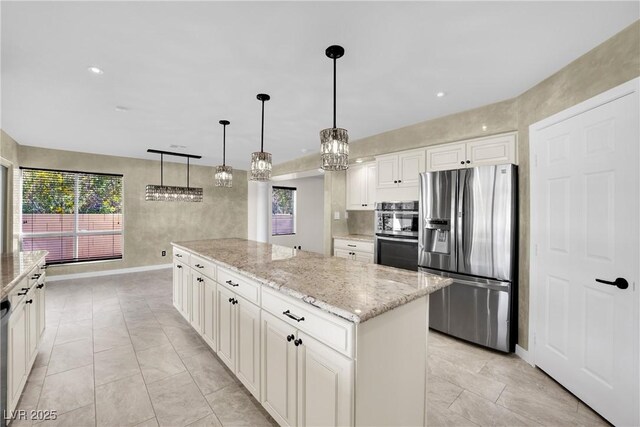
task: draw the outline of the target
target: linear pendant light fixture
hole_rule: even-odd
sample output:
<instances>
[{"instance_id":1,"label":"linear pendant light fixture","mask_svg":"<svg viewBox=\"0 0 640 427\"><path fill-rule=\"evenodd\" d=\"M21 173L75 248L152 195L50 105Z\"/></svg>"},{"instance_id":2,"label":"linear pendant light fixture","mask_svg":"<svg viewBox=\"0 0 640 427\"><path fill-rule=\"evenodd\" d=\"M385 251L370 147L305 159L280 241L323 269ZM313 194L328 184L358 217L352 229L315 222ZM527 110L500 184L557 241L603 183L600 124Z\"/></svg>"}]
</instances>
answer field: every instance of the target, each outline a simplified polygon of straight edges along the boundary
<instances>
[{"instance_id":1,"label":"linear pendant light fixture","mask_svg":"<svg viewBox=\"0 0 640 427\"><path fill-rule=\"evenodd\" d=\"M333 127L325 129L320 132L321 146L322 169L328 171L338 171L348 169L349 163L349 153L348 134L346 129L336 128L336 61L344 55L344 48L337 45L332 45L326 49L325 53L327 57L333 60Z\"/></svg>"},{"instance_id":2,"label":"linear pendant light fixture","mask_svg":"<svg viewBox=\"0 0 640 427\"><path fill-rule=\"evenodd\" d=\"M227 120L220 120L219 122L223 127L223 164L216 167L216 171L214 176L215 180L215 186L220 187L232 187L233 175L233 170L231 166L226 166L226 126L231 123Z\"/></svg>"},{"instance_id":3,"label":"linear pendant light fixture","mask_svg":"<svg viewBox=\"0 0 640 427\"><path fill-rule=\"evenodd\" d=\"M261 148L260 152L253 152L251 158L251 167L250 180L255 181L268 181L271 179L272 161L272 157L271 153L265 152L263 151L264 143L264 102L270 100L270 96L267 94L258 94L256 98L262 102L262 115L261 138Z\"/></svg>"},{"instance_id":4,"label":"linear pendant light fixture","mask_svg":"<svg viewBox=\"0 0 640 427\"><path fill-rule=\"evenodd\" d=\"M147 152L161 155L161 185L146 185L145 201L175 201L198 202L202 202L203 198L203 188L189 187L189 160L192 158L199 159L203 156L149 149L148 148ZM169 186L164 186L163 181L163 159L164 155L183 157L187 157L187 187Z\"/></svg>"}]
</instances>

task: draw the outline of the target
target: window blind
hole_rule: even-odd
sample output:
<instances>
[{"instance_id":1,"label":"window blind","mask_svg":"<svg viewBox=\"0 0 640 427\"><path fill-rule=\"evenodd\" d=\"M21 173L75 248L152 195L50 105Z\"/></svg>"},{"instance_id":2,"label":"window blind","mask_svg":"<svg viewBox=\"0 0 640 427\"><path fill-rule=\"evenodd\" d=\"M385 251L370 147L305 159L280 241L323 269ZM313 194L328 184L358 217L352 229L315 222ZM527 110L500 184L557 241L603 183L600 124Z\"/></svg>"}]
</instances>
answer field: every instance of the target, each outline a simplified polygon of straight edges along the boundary
<instances>
[{"instance_id":1,"label":"window blind","mask_svg":"<svg viewBox=\"0 0 640 427\"><path fill-rule=\"evenodd\" d=\"M123 210L122 175L115 175L80 172L22 168L22 205L21 246L23 251L40 250L48 250L49 254L46 259L47 264L54 264L113 259L121 259L123 251Z\"/></svg>"},{"instance_id":2,"label":"window blind","mask_svg":"<svg viewBox=\"0 0 640 427\"><path fill-rule=\"evenodd\" d=\"M291 235L296 233L295 224L296 198L296 188L288 187L282 187L272 186L272 236L283 235Z\"/></svg>"}]
</instances>

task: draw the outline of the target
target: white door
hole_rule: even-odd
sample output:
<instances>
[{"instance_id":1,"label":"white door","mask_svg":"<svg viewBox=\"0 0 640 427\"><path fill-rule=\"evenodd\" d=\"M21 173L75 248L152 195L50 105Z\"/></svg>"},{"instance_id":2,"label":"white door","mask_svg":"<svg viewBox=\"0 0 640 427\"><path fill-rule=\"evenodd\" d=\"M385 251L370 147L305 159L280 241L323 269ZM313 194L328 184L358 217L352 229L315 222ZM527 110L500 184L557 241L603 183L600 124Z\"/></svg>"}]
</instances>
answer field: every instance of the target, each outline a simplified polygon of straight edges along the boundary
<instances>
[{"instance_id":1,"label":"white door","mask_svg":"<svg viewBox=\"0 0 640 427\"><path fill-rule=\"evenodd\" d=\"M188 268L186 264L182 264L178 272L180 275L180 282L181 292L180 290L181 298L181 310L184 317L189 321L190 315L191 294L190 289L190 268Z\"/></svg>"},{"instance_id":2,"label":"white door","mask_svg":"<svg viewBox=\"0 0 640 427\"><path fill-rule=\"evenodd\" d=\"M531 141L532 160L531 189L532 253L531 286L535 301L534 362L614 425L640 425L639 364L639 247L639 142L638 79L632 84L626 84L570 109L554 123L554 117L532 126ZM596 281L601 280L612 282L617 278L625 279L629 287L625 289Z\"/></svg>"},{"instance_id":3,"label":"white door","mask_svg":"<svg viewBox=\"0 0 640 427\"><path fill-rule=\"evenodd\" d=\"M421 150L399 155L399 166L398 183L399 187L417 187L419 184L419 174L425 172L425 150Z\"/></svg>"},{"instance_id":4,"label":"white door","mask_svg":"<svg viewBox=\"0 0 640 427\"><path fill-rule=\"evenodd\" d=\"M203 300L202 307L203 307L202 326L202 330L203 338L212 349L216 352L216 286L214 281L204 276Z\"/></svg>"},{"instance_id":5,"label":"white door","mask_svg":"<svg viewBox=\"0 0 640 427\"><path fill-rule=\"evenodd\" d=\"M191 300L190 321L192 326L198 333L202 333L202 304L201 306L204 279L202 275L195 273L191 275Z\"/></svg>"},{"instance_id":6,"label":"white door","mask_svg":"<svg viewBox=\"0 0 640 427\"><path fill-rule=\"evenodd\" d=\"M516 163L516 148L515 135L504 135L467 143L467 159L470 167L485 165L491 165L512 163Z\"/></svg>"},{"instance_id":7,"label":"white door","mask_svg":"<svg viewBox=\"0 0 640 427\"><path fill-rule=\"evenodd\" d=\"M254 396L260 402L260 308L241 297L237 296L238 304L236 304L236 320L237 324L236 333L237 348L236 355L236 375L245 386Z\"/></svg>"},{"instance_id":8,"label":"white door","mask_svg":"<svg viewBox=\"0 0 640 427\"><path fill-rule=\"evenodd\" d=\"M217 336L218 348L217 353L219 358L235 373L235 314L234 303L236 295L220 284L217 288L217 312L218 316L217 320L218 338Z\"/></svg>"},{"instance_id":9,"label":"white door","mask_svg":"<svg viewBox=\"0 0 640 427\"><path fill-rule=\"evenodd\" d=\"M347 189L346 187L347 203L347 209L352 210L358 210L362 209L365 202L364 183L363 176L364 168L360 166L351 166L347 171L346 177Z\"/></svg>"},{"instance_id":10,"label":"white door","mask_svg":"<svg viewBox=\"0 0 640 427\"><path fill-rule=\"evenodd\" d=\"M298 354L298 426L342 426L353 425L352 389L353 379L353 361L332 349L299 331L296 341Z\"/></svg>"},{"instance_id":11,"label":"white door","mask_svg":"<svg viewBox=\"0 0 640 427\"><path fill-rule=\"evenodd\" d=\"M281 425L296 425L297 388L296 379L296 348L294 342L297 330L281 320L276 318L263 310L261 323L262 343L262 404L272 417Z\"/></svg>"},{"instance_id":12,"label":"white door","mask_svg":"<svg viewBox=\"0 0 640 427\"><path fill-rule=\"evenodd\" d=\"M427 157L426 171L433 171L457 169L465 167L466 155L466 143L460 143L458 144L447 144L426 149L426 159Z\"/></svg>"},{"instance_id":13,"label":"white door","mask_svg":"<svg viewBox=\"0 0 640 427\"><path fill-rule=\"evenodd\" d=\"M396 188L398 185L397 181L398 179L398 155L392 155L390 156L384 156L376 159L377 171L377 188Z\"/></svg>"},{"instance_id":14,"label":"white door","mask_svg":"<svg viewBox=\"0 0 640 427\"><path fill-rule=\"evenodd\" d=\"M27 345L28 335L27 329L28 305L21 301L13 311L9 319L8 328L8 339L7 343L8 351L8 364L7 368L8 378L8 411L14 410L19 398L26 378L28 353L28 343Z\"/></svg>"},{"instance_id":15,"label":"white door","mask_svg":"<svg viewBox=\"0 0 640 427\"><path fill-rule=\"evenodd\" d=\"M353 252L348 251L341 249L335 249L334 252L334 256L349 259L354 259L353 254Z\"/></svg>"},{"instance_id":16,"label":"white door","mask_svg":"<svg viewBox=\"0 0 640 427\"><path fill-rule=\"evenodd\" d=\"M354 259L361 262L368 263L373 263L373 254L357 252L354 252L353 259Z\"/></svg>"},{"instance_id":17,"label":"white door","mask_svg":"<svg viewBox=\"0 0 640 427\"><path fill-rule=\"evenodd\" d=\"M365 210L374 210L376 197L377 168L375 162L364 166L364 174L365 194L366 194L364 202L365 206Z\"/></svg>"}]
</instances>

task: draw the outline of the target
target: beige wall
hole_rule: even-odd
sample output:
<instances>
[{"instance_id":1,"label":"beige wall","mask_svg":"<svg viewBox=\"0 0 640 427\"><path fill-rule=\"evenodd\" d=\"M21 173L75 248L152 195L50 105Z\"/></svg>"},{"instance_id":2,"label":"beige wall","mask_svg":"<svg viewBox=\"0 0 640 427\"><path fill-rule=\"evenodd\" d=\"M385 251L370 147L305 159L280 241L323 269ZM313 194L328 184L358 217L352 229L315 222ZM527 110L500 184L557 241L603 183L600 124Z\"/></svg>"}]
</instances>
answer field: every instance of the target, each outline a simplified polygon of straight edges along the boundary
<instances>
[{"instance_id":1,"label":"beige wall","mask_svg":"<svg viewBox=\"0 0 640 427\"><path fill-rule=\"evenodd\" d=\"M349 233L354 234L369 235L373 235L375 231L374 228L374 217L375 219L374 211L349 211L349 216L347 220L347 224Z\"/></svg>"},{"instance_id":2,"label":"beige wall","mask_svg":"<svg viewBox=\"0 0 640 427\"><path fill-rule=\"evenodd\" d=\"M247 171L234 170L233 189L213 187L213 167L191 166L190 186L203 187L204 199L203 203L171 202L148 202L144 200L146 184L160 184L160 161L154 161L47 149L18 145L19 166L123 174L124 178L124 255L122 260L61 266L54 266L47 271L53 275L166 264L171 262L171 241L229 237L247 238ZM184 186L186 182L186 167L184 163L165 163L164 184ZM167 251L167 257L160 256L162 249Z\"/></svg>"},{"instance_id":3,"label":"beige wall","mask_svg":"<svg viewBox=\"0 0 640 427\"><path fill-rule=\"evenodd\" d=\"M16 173L18 165L18 144L10 136L0 129L0 158L2 158L2 164L8 168L7 179L7 187L9 191L7 195L6 208L2 214L7 218L6 230L3 230L2 236L5 241L6 249L7 253L13 252L17 246L17 237L13 231L14 227L14 203L12 190L14 183L14 174Z\"/></svg>"},{"instance_id":4,"label":"beige wall","mask_svg":"<svg viewBox=\"0 0 640 427\"><path fill-rule=\"evenodd\" d=\"M355 159L361 157L369 158L375 155L517 130L518 138L520 214L519 273L519 304L518 345L528 349L529 265L529 150L528 129L529 125L636 77L640 76L640 20L635 23L516 98L397 129L355 141L350 144L350 158ZM324 208L329 204L335 209L341 208L344 212L346 204L344 174L326 173L325 178L325 192L332 189ZM319 153L274 166L274 175L314 169L320 166ZM355 227L348 232L358 232L365 220L357 213L355 219L348 222ZM325 239L330 239L331 231L336 234L346 226L331 220L334 229L326 228ZM487 125L487 131L482 131L482 125ZM332 182L331 186L326 185L327 181ZM332 174L338 177L334 181Z\"/></svg>"}]
</instances>

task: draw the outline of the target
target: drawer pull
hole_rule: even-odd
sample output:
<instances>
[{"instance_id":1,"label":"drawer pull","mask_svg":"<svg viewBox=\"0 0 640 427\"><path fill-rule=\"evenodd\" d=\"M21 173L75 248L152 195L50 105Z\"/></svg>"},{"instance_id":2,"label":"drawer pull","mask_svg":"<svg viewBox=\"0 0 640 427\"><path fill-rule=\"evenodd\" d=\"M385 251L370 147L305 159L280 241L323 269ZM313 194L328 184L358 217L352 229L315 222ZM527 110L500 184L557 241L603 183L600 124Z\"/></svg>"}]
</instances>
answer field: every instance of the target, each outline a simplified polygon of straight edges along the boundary
<instances>
[{"instance_id":1,"label":"drawer pull","mask_svg":"<svg viewBox=\"0 0 640 427\"><path fill-rule=\"evenodd\" d=\"M290 312L290 310L287 310L283 312L283 314L292 319L297 321L298 322L306 320L304 319L306 318L295 315Z\"/></svg>"},{"instance_id":2,"label":"drawer pull","mask_svg":"<svg viewBox=\"0 0 640 427\"><path fill-rule=\"evenodd\" d=\"M182 256L183 255L179 254L174 255L179 258L182 258Z\"/></svg>"},{"instance_id":3,"label":"drawer pull","mask_svg":"<svg viewBox=\"0 0 640 427\"><path fill-rule=\"evenodd\" d=\"M198 268L200 268L200 269L204 268L204 266L199 264L194 265Z\"/></svg>"},{"instance_id":4,"label":"drawer pull","mask_svg":"<svg viewBox=\"0 0 640 427\"><path fill-rule=\"evenodd\" d=\"M198 279L197 277L197 281L199 282L203 282L204 280L204 279L199 277Z\"/></svg>"},{"instance_id":5,"label":"drawer pull","mask_svg":"<svg viewBox=\"0 0 640 427\"><path fill-rule=\"evenodd\" d=\"M34 279L38 279L41 275L40 273L36 273L30 278Z\"/></svg>"},{"instance_id":6,"label":"drawer pull","mask_svg":"<svg viewBox=\"0 0 640 427\"><path fill-rule=\"evenodd\" d=\"M22 296L27 294L28 292L29 291L25 291L21 293L17 293L17 296Z\"/></svg>"},{"instance_id":7,"label":"drawer pull","mask_svg":"<svg viewBox=\"0 0 640 427\"><path fill-rule=\"evenodd\" d=\"M38 289L42 289L44 286L44 284L41 284L37 286Z\"/></svg>"},{"instance_id":8,"label":"drawer pull","mask_svg":"<svg viewBox=\"0 0 640 427\"><path fill-rule=\"evenodd\" d=\"M177 268L181 269L183 267L181 265L177 265Z\"/></svg>"},{"instance_id":9,"label":"drawer pull","mask_svg":"<svg viewBox=\"0 0 640 427\"><path fill-rule=\"evenodd\" d=\"M355 249L356 245L352 244L349 244L346 246L350 247L354 247Z\"/></svg>"},{"instance_id":10,"label":"drawer pull","mask_svg":"<svg viewBox=\"0 0 640 427\"><path fill-rule=\"evenodd\" d=\"M226 283L231 286L234 287L238 287L239 285L240 284L234 283L230 280L227 280Z\"/></svg>"},{"instance_id":11,"label":"drawer pull","mask_svg":"<svg viewBox=\"0 0 640 427\"><path fill-rule=\"evenodd\" d=\"M290 342L296 337L292 334L287 336L287 341Z\"/></svg>"},{"instance_id":12,"label":"drawer pull","mask_svg":"<svg viewBox=\"0 0 640 427\"><path fill-rule=\"evenodd\" d=\"M26 304L30 304L33 303L33 299L32 299L25 301Z\"/></svg>"},{"instance_id":13,"label":"drawer pull","mask_svg":"<svg viewBox=\"0 0 640 427\"><path fill-rule=\"evenodd\" d=\"M303 345L302 344L302 339L296 339L294 342L295 346Z\"/></svg>"}]
</instances>

